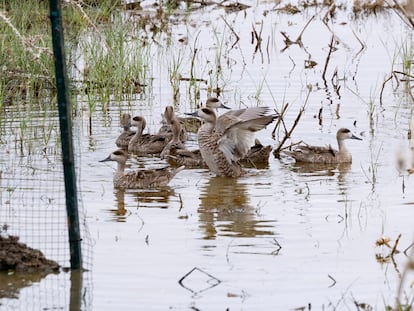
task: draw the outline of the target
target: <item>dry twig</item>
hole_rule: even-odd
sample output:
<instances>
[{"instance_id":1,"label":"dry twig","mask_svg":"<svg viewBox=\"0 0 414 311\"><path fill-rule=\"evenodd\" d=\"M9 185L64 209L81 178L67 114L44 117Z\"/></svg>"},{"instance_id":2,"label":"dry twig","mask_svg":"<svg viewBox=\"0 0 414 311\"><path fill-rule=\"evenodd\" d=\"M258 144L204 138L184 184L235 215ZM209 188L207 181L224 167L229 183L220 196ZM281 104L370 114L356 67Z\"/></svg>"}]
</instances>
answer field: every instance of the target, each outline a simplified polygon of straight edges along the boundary
<instances>
[{"instance_id":1,"label":"dry twig","mask_svg":"<svg viewBox=\"0 0 414 311\"><path fill-rule=\"evenodd\" d=\"M273 153L275 157L279 157L283 146L287 140L291 137L291 135L298 124L301 117L305 110L312 88L308 85L308 92L306 97L305 102L302 107L301 107L295 120L290 130L287 130L283 120L283 115L287 109L287 105L282 109L282 113L279 118L278 122L276 124L275 128L272 133L272 137L274 138L274 134L276 130L280 123L283 124L285 130L285 134L283 138L280 142L278 146L274 149Z\"/></svg>"}]
</instances>

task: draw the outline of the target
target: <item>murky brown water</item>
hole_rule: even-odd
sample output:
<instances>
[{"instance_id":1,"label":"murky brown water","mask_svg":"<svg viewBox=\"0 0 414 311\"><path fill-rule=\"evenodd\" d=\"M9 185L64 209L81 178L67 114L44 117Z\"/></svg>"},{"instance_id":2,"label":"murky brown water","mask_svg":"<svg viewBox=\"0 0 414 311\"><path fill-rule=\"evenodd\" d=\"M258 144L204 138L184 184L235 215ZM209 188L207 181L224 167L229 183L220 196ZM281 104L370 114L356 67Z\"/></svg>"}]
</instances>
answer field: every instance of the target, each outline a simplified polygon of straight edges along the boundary
<instances>
[{"instance_id":1,"label":"murky brown water","mask_svg":"<svg viewBox=\"0 0 414 311\"><path fill-rule=\"evenodd\" d=\"M399 175L395 164L395 152L401 146L408 147L407 132L412 116L413 102L395 85L388 84L385 89L382 108L378 102L382 83L392 70L392 62L397 69L401 60L396 55L398 48L406 41L413 47L412 32L391 12L355 19L350 12L338 10L334 19L327 22L339 42L328 63L326 87L321 77L329 48L331 33L321 20L326 12L325 8L311 8L303 14L289 15L275 12L271 3L252 4L253 8L227 15L222 8L211 7L183 16L174 16L179 22L171 28L171 46L165 49L154 44L151 49L153 86L147 94L125 102L111 103L107 112L95 111L93 136L88 136L86 115L77 120L76 143L80 161L82 199L92 237L95 241L90 306L96 310L163 310L170 309L225 310L287 310L301 307L332 310L357 309L355 303L366 303L377 309L394 304L407 256L402 252L413 243L414 195L413 177ZM121 112L127 111L147 117L151 132L156 132L164 106L173 102L167 71L169 60L177 53L184 55L182 75L188 76L194 47L198 49L194 76L210 80L209 69L216 68L218 58L223 69L217 78L224 91L221 98L232 107L263 105L280 108L287 102L290 106L285 122L290 127L307 96L307 84L313 85L305 111L292 136L294 142L302 140L312 144L334 144L337 128L347 127L363 137L363 141L346 141L353 154L353 165L331 166L298 165L284 155L280 160L271 156L268 170L251 169L248 176L235 179L214 177L206 169L184 170L166 188L148 191L113 189L112 180L114 166L97 163L115 149L114 142L120 131L118 118ZM179 112L188 112L194 104L186 82L181 82ZM305 49L295 44L285 49L281 30L294 41L312 15L316 16L304 33L302 39ZM389 236L391 247L400 233L399 253L387 258L392 250L386 246L376 247L376 240ZM139 158L130 165L158 166L166 163L155 158ZM263 143L277 145L271 140L272 126L258 134ZM251 36L253 27L258 33L263 25L262 42L259 48ZM374 99L375 109L371 123L368 113L370 99ZM339 87L339 91L330 80L336 69ZM199 84L201 100L208 95L204 84ZM314 68L305 69L305 60L318 62ZM409 302L413 297L412 288L405 286ZM357 37L367 45L362 51ZM188 44L178 43L180 38L188 38ZM236 44L236 38L228 25L240 36ZM406 281L412 282L413 275L409 274ZM52 276L42 282L53 282Z\"/></svg>"}]
</instances>

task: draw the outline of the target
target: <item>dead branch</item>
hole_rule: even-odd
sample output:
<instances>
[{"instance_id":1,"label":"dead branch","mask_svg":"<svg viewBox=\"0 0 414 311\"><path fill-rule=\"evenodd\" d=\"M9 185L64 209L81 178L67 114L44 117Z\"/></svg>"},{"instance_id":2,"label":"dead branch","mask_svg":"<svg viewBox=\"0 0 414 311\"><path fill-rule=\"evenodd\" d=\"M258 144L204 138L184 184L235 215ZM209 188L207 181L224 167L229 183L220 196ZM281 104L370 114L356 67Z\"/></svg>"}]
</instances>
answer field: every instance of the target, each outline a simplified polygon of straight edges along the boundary
<instances>
[{"instance_id":1,"label":"dead branch","mask_svg":"<svg viewBox=\"0 0 414 311\"><path fill-rule=\"evenodd\" d=\"M395 253L396 253L400 252L397 250L397 246L401 237L401 235L400 233L395 241L394 245L390 254L391 257L393 257Z\"/></svg>"},{"instance_id":2,"label":"dead branch","mask_svg":"<svg viewBox=\"0 0 414 311\"><path fill-rule=\"evenodd\" d=\"M387 82L390 81L394 76L392 72L391 75L383 82L382 87L380 93L380 107L382 107L383 101L382 101L384 89Z\"/></svg>"},{"instance_id":3,"label":"dead branch","mask_svg":"<svg viewBox=\"0 0 414 311\"><path fill-rule=\"evenodd\" d=\"M306 97L305 102L302 107L301 107L295 120L291 128L287 131L285 126L285 135L279 144L274 150L273 153L275 157L279 157L280 156L280 152L284 144L291 136L291 135L298 124L301 117L305 110L306 105L307 105L312 88L308 85L308 92ZM283 120L283 116L281 121L283 125L284 124ZM276 126L275 128L274 132L276 130Z\"/></svg>"},{"instance_id":4,"label":"dead branch","mask_svg":"<svg viewBox=\"0 0 414 311\"><path fill-rule=\"evenodd\" d=\"M398 12L396 11L398 16L409 26L414 29L414 18L410 17L407 11L399 4L397 0L395 0L393 1L395 6L399 11L402 15L398 14Z\"/></svg>"},{"instance_id":5,"label":"dead branch","mask_svg":"<svg viewBox=\"0 0 414 311\"><path fill-rule=\"evenodd\" d=\"M240 38L231 25L225 20L223 16L221 16L221 18L233 34L236 38L236 40L235 41L231 47L231 49L233 49L235 45L239 42Z\"/></svg>"},{"instance_id":6,"label":"dead branch","mask_svg":"<svg viewBox=\"0 0 414 311\"><path fill-rule=\"evenodd\" d=\"M390 75L386 80L385 78L384 82L383 82L380 94L380 106L382 106L382 97L386 83L392 79L394 77L397 82L403 81L403 80L398 78L397 75L401 75L408 78L411 81L410 79L414 79L414 76L406 73L404 72L393 70ZM414 97L411 91L409 94L414 101Z\"/></svg>"},{"instance_id":7,"label":"dead branch","mask_svg":"<svg viewBox=\"0 0 414 311\"><path fill-rule=\"evenodd\" d=\"M311 21L315 18L315 15L309 19L295 41L292 41L285 32L282 31L280 32L284 38L285 47L280 51L282 52L286 50L286 49L290 47L290 45L295 44L299 45L299 47L304 48L302 41L302 37L304 32L309 25ZM307 51L306 52L309 54Z\"/></svg>"},{"instance_id":8,"label":"dead branch","mask_svg":"<svg viewBox=\"0 0 414 311\"><path fill-rule=\"evenodd\" d=\"M275 139L275 133L277 129L278 128L280 123L283 123L286 132L286 128L284 124L283 118L286 112L289 105L287 102L282 108L281 112L279 113L279 117L272 132L272 139Z\"/></svg>"},{"instance_id":9,"label":"dead branch","mask_svg":"<svg viewBox=\"0 0 414 311\"><path fill-rule=\"evenodd\" d=\"M326 88L327 86L327 84L326 77L325 77L328 65L328 64L330 60L331 55L334 49L334 35L332 35L331 40L329 46L329 50L325 63L324 69L322 74L322 78L324 82L325 86Z\"/></svg>"},{"instance_id":10,"label":"dead branch","mask_svg":"<svg viewBox=\"0 0 414 311\"><path fill-rule=\"evenodd\" d=\"M356 54L356 56L359 55L362 51L366 49L366 45L362 42L353 29L351 29L355 37L361 46L361 48Z\"/></svg>"}]
</instances>

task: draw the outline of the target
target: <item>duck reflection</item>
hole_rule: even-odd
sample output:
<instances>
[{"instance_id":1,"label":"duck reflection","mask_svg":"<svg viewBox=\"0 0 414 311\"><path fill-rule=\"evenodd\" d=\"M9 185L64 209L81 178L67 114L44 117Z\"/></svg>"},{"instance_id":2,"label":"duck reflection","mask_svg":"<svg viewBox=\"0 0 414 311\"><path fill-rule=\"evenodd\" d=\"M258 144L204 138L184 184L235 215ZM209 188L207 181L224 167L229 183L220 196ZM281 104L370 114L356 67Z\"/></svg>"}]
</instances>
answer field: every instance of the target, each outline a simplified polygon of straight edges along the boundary
<instances>
[{"instance_id":1,"label":"duck reflection","mask_svg":"<svg viewBox=\"0 0 414 311\"><path fill-rule=\"evenodd\" d=\"M116 208L108 210L113 214L113 220L119 222L125 222L130 213L126 208L125 197L130 201L132 197L132 202L129 203L130 207L137 208L135 207L146 208L168 208L170 199L171 196L175 196L174 190L167 186L168 187L162 187L158 189L127 190L123 189L115 189L114 191L115 201L114 199L115 207Z\"/></svg>"},{"instance_id":2,"label":"duck reflection","mask_svg":"<svg viewBox=\"0 0 414 311\"><path fill-rule=\"evenodd\" d=\"M303 176L317 177L330 176L337 176L338 182L339 187L341 191L347 190L347 183L345 177L349 171L351 167L351 163L327 164L309 163L297 162L293 164L292 169L294 172L298 173Z\"/></svg>"},{"instance_id":3,"label":"duck reflection","mask_svg":"<svg viewBox=\"0 0 414 311\"><path fill-rule=\"evenodd\" d=\"M127 211L125 207L125 190L123 189L114 189L114 190L116 209L112 209L110 210L114 215L114 220L118 222L125 222L126 220L127 215Z\"/></svg>"},{"instance_id":4,"label":"duck reflection","mask_svg":"<svg viewBox=\"0 0 414 311\"><path fill-rule=\"evenodd\" d=\"M144 208L169 208L170 197L176 197L175 190L168 186L164 186L156 189L145 189L128 191L127 193L134 197L135 202L137 203L137 207Z\"/></svg>"},{"instance_id":5,"label":"duck reflection","mask_svg":"<svg viewBox=\"0 0 414 311\"><path fill-rule=\"evenodd\" d=\"M200 225L205 234L203 239L214 239L219 235L223 236L242 237L251 237L267 235L273 236L274 232L270 230L274 227L269 221L256 220L257 212L250 204L247 194L246 184L241 183L238 179L225 177L212 177L202 189L200 198L201 202L198 211L199 213Z\"/></svg>"}]
</instances>

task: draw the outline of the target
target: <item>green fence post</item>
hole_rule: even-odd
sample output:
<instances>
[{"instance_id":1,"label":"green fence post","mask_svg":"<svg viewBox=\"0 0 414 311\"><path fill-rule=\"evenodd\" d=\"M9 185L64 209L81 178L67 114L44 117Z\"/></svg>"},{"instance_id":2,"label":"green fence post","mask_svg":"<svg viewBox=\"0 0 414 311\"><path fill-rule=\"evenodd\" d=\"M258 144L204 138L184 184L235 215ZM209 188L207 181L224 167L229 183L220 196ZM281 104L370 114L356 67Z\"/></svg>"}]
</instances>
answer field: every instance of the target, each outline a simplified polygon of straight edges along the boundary
<instances>
[{"instance_id":1,"label":"green fence post","mask_svg":"<svg viewBox=\"0 0 414 311\"><path fill-rule=\"evenodd\" d=\"M72 123L71 114L72 112L68 86L65 60L64 45L63 28L61 20L61 6L59 0L50 0L50 15L52 31L53 50L54 54L55 70L60 126L62 151L64 175L66 202L66 206L68 221L68 227L70 250L70 259L71 269L82 269L81 242L79 224L78 206L76 180L72 135Z\"/></svg>"}]
</instances>

